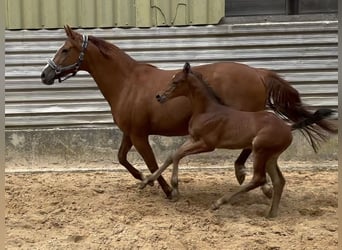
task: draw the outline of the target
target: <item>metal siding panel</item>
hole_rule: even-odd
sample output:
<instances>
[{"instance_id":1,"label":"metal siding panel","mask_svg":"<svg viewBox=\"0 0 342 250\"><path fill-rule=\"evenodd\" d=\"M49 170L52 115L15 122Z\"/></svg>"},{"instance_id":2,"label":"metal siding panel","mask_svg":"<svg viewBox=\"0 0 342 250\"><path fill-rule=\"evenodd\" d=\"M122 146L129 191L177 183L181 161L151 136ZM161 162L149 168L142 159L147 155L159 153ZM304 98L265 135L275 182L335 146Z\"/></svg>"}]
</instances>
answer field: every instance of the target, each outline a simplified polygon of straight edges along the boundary
<instances>
[{"instance_id":1,"label":"metal siding panel","mask_svg":"<svg viewBox=\"0 0 342 250\"><path fill-rule=\"evenodd\" d=\"M179 26L180 25L186 25L189 23L189 19L188 14L189 5L187 0L172 0L171 3L171 7L170 12L171 17L170 24L173 25Z\"/></svg>"},{"instance_id":2,"label":"metal siding panel","mask_svg":"<svg viewBox=\"0 0 342 250\"><path fill-rule=\"evenodd\" d=\"M156 0L152 0L152 2L151 7L153 11L152 10L153 22L154 26L162 26L171 25L170 21L171 17L170 8L171 10L171 1Z\"/></svg>"},{"instance_id":3,"label":"metal siding panel","mask_svg":"<svg viewBox=\"0 0 342 250\"><path fill-rule=\"evenodd\" d=\"M58 1L59 5L60 27L66 24L70 25L72 27L79 27L79 11L78 0L60 0Z\"/></svg>"},{"instance_id":4,"label":"metal siding panel","mask_svg":"<svg viewBox=\"0 0 342 250\"><path fill-rule=\"evenodd\" d=\"M208 5L210 4L210 1L206 0L189 0L189 3L191 7L189 8L190 16L189 20L190 19L189 23L192 24L203 24L205 19L205 22L207 22L208 18L208 14L210 13L210 9Z\"/></svg>"},{"instance_id":5,"label":"metal siding panel","mask_svg":"<svg viewBox=\"0 0 342 250\"><path fill-rule=\"evenodd\" d=\"M135 25L135 9L134 0L115 0L115 6L114 10L115 16L115 26L126 27L134 27Z\"/></svg>"},{"instance_id":6,"label":"metal siding panel","mask_svg":"<svg viewBox=\"0 0 342 250\"><path fill-rule=\"evenodd\" d=\"M221 0L207 0L208 2L208 18L206 23L210 24L214 24L219 23L219 22L225 15L225 2Z\"/></svg>"},{"instance_id":7,"label":"metal siding panel","mask_svg":"<svg viewBox=\"0 0 342 250\"><path fill-rule=\"evenodd\" d=\"M82 27L87 27L92 28L97 27L97 23L96 6L96 0L83 0L79 1L79 10L80 10L78 14L79 16L79 26Z\"/></svg>"},{"instance_id":8,"label":"metal siding panel","mask_svg":"<svg viewBox=\"0 0 342 250\"><path fill-rule=\"evenodd\" d=\"M101 1L93 0L6 0L6 29L39 29L44 28L49 29L62 28L66 24L75 27L93 28L98 27L140 27L163 26L177 26L203 24L216 24L224 15L224 0L173 0L169 1L159 0L103 0Z\"/></svg>"},{"instance_id":9,"label":"metal siding panel","mask_svg":"<svg viewBox=\"0 0 342 250\"><path fill-rule=\"evenodd\" d=\"M48 28L61 27L61 25L65 25L60 23L60 18L59 14L60 10L60 6L56 0L43 0L45 1L41 1L41 27L44 28Z\"/></svg>"},{"instance_id":10,"label":"metal siding panel","mask_svg":"<svg viewBox=\"0 0 342 250\"><path fill-rule=\"evenodd\" d=\"M225 11L225 15L228 16L232 16L255 15L263 15L286 14L286 2L288 1L282 0L265 0L261 1L249 0L229 0L227 1L226 2Z\"/></svg>"},{"instance_id":11,"label":"metal siding panel","mask_svg":"<svg viewBox=\"0 0 342 250\"><path fill-rule=\"evenodd\" d=\"M326 1L318 0L302 0L297 4L299 4L298 9L299 7L299 14L318 13L337 13L338 8L338 0L324 0Z\"/></svg>"},{"instance_id":12,"label":"metal siding panel","mask_svg":"<svg viewBox=\"0 0 342 250\"><path fill-rule=\"evenodd\" d=\"M337 84L338 80L337 71L337 22L300 22L292 23L238 24L211 26L143 29L108 29L80 30L80 32L101 37L117 45L138 61L152 63L157 66L166 69L181 68L186 60L190 58L192 65L197 65L225 60L230 60L244 63L252 66L272 69L291 82L294 87L299 90L305 103L315 108L320 107L337 108ZM6 121L6 127L65 126L81 126L85 125L96 126L113 123L108 105L100 93L96 85L87 73L80 72L77 77L69 79L67 83L46 86L41 83L39 77L47 59L52 56L65 39L64 30L39 31L6 31L5 57Z\"/></svg>"},{"instance_id":13,"label":"metal siding panel","mask_svg":"<svg viewBox=\"0 0 342 250\"><path fill-rule=\"evenodd\" d=\"M135 1L136 11L136 26L139 27L151 27L152 25L152 12L151 1L149 0L137 0Z\"/></svg>"},{"instance_id":14,"label":"metal siding panel","mask_svg":"<svg viewBox=\"0 0 342 250\"><path fill-rule=\"evenodd\" d=\"M6 24L6 28L17 29L21 29L23 20L22 19L22 9L21 0L6 0Z\"/></svg>"},{"instance_id":15,"label":"metal siding panel","mask_svg":"<svg viewBox=\"0 0 342 250\"><path fill-rule=\"evenodd\" d=\"M38 0L26 0L22 1L22 7L24 11L22 12L23 16L23 28L26 29L36 29L41 28L41 23L40 16L41 18L40 11L40 1Z\"/></svg>"},{"instance_id":16,"label":"metal siding panel","mask_svg":"<svg viewBox=\"0 0 342 250\"><path fill-rule=\"evenodd\" d=\"M111 0L104 0L100 1L95 1L96 3L96 7L97 23L97 27L113 27L114 25L114 2Z\"/></svg>"}]
</instances>

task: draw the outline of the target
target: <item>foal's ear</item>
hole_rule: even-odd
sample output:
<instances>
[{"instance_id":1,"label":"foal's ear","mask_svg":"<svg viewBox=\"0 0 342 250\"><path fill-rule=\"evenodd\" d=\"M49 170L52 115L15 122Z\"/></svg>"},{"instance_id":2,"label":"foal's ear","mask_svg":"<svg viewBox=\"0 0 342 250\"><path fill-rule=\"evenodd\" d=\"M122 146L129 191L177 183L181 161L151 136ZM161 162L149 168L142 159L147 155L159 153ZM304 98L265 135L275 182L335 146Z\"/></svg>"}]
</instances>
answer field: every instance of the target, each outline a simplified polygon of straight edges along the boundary
<instances>
[{"instance_id":1,"label":"foal's ear","mask_svg":"<svg viewBox=\"0 0 342 250\"><path fill-rule=\"evenodd\" d=\"M183 71L185 74L189 74L190 70L191 72L191 67L189 63L187 62L184 64Z\"/></svg>"}]
</instances>

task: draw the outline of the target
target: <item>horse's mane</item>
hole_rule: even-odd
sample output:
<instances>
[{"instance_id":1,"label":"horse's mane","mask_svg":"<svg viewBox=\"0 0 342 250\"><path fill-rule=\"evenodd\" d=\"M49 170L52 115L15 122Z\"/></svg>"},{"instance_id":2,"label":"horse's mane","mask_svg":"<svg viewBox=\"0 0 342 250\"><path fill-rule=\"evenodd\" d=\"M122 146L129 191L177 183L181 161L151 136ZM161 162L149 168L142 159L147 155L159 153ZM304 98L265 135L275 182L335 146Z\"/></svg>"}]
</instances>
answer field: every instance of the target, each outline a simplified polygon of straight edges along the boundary
<instances>
[{"instance_id":1,"label":"horse's mane","mask_svg":"<svg viewBox=\"0 0 342 250\"><path fill-rule=\"evenodd\" d=\"M197 72L191 71L194 76L199 80L206 89L207 91L213 98L215 100L220 104L225 105L221 98L217 95L210 84L206 81L204 80L203 75Z\"/></svg>"},{"instance_id":2,"label":"horse's mane","mask_svg":"<svg viewBox=\"0 0 342 250\"><path fill-rule=\"evenodd\" d=\"M114 45L104 40L105 39L98 38L94 36L89 36L89 41L90 41L98 48L101 53L106 59L110 59L114 56L119 53L128 57L132 60L134 59L132 58L123 51Z\"/></svg>"}]
</instances>

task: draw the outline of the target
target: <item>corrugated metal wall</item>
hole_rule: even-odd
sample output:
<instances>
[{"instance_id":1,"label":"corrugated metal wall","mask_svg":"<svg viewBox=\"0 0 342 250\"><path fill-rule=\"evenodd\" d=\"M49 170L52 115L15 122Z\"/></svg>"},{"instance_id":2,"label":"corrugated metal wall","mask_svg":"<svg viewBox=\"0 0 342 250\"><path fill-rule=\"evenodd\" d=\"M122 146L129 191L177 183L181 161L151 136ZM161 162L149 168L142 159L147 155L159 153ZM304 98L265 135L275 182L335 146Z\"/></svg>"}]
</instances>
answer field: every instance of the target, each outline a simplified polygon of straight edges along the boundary
<instances>
[{"instance_id":1,"label":"corrugated metal wall","mask_svg":"<svg viewBox=\"0 0 342 250\"><path fill-rule=\"evenodd\" d=\"M304 101L311 106L337 108L338 54L337 21L317 21L313 22L267 23L236 24L213 26L160 28L142 29L109 29L79 30L85 33L101 37L115 44L127 52L138 61L151 63L164 69L181 68L185 61L190 61L193 65L227 60L245 63L252 66L275 70L292 83L300 92ZM84 73L63 83L47 86L40 83L40 74L48 58L52 57L57 49L65 39L64 30L41 31L6 31L5 35L6 41L5 69L6 85L6 127L90 126L98 126L112 124L112 118L107 105L92 79Z\"/></svg>"},{"instance_id":2,"label":"corrugated metal wall","mask_svg":"<svg viewBox=\"0 0 342 250\"><path fill-rule=\"evenodd\" d=\"M49 29L61 28L66 24L75 27L85 28L106 27L141 27L185 25L210 24L217 24L221 18L225 15L225 9L224 0L172 0L168 1L162 0L103 0L99 1L95 0L5 0L6 8L6 29L40 29L44 28Z\"/></svg>"}]
</instances>

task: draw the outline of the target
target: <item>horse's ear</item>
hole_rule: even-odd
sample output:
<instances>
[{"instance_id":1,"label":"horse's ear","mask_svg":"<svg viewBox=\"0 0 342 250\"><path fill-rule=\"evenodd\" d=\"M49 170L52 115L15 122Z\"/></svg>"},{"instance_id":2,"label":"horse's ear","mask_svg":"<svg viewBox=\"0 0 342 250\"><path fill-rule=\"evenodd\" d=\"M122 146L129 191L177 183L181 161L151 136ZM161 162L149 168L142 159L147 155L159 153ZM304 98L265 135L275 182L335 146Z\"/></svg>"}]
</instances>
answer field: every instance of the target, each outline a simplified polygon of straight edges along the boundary
<instances>
[{"instance_id":1,"label":"horse's ear","mask_svg":"<svg viewBox=\"0 0 342 250\"><path fill-rule=\"evenodd\" d=\"M184 64L183 71L185 74L189 74L190 70L191 72L191 67L189 63L187 62Z\"/></svg>"},{"instance_id":2,"label":"horse's ear","mask_svg":"<svg viewBox=\"0 0 342 250\"><path fill-rule=\"evenodd\" d=\"M74 31L73 31L69 25L65 25L64 28L65 31L67 36L72 39L75 39L76 36Z\"/></svg>"}]
</instances>

